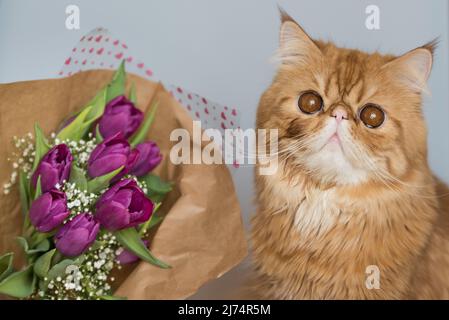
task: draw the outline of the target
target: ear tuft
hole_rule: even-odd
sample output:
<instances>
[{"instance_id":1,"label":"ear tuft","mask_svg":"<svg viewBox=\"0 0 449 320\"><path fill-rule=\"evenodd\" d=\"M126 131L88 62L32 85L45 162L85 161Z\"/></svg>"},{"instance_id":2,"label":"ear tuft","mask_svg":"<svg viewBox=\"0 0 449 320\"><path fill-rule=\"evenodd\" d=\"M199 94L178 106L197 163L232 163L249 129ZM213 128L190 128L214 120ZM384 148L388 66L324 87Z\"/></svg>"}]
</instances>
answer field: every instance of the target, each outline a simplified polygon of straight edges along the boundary
<instances>
[{"instance_id":1,"label":"ear tuft","mask_svg":"<svg viewBox=\"0 0 449 320\"><path fill-rule=\"evenodd\" d=\"M439 38L436 38L422 46L421 48L429 50L432 55L433 57L435 53L435 52L438 47L440 41Z\"/></svg>"},{"instance_id":2,"label":"ear tuft","mask_svg":"<svg viewBox=\"0 0 449 320\"><path fill-rule=\"evenodd\" d=\"M279 13L280 11L281 24L282 24L288 21L294 22L296 23L294 19L279 5L278 4Z\"/></svg>"}]
</instances>

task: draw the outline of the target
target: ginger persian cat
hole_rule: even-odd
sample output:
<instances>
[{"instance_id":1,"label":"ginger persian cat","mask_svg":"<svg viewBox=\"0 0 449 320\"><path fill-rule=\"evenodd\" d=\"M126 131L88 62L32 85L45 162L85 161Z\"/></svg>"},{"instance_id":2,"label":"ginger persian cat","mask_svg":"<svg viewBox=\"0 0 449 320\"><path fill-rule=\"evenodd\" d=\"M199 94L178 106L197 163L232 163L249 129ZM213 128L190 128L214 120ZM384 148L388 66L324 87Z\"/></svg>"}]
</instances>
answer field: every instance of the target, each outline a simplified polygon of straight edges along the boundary
<instances>
[{"instance_id":1,"label":"ginger persian cat","mask_svg":"<svg viewBox=\"0 0 449 320\"><path fill-rule=\"evenodd\" d=\"M257 129L279 129L279 167L274 175L256 175L256 182L258 210L252 221L252 235L253 258L257 277L255 289L260 298L271 299L396 299L449 298L449 189L431 174L427 160L426 128L421 107L421 97L431 70L433 43L425 45L398 57L336 47L333 43L312 40L292 18L283 12L279 51L280 66L272 84L262 96L257 115ZM367 285L373 275L377 277L379 287Z\"/></svg>"}]
</instances>

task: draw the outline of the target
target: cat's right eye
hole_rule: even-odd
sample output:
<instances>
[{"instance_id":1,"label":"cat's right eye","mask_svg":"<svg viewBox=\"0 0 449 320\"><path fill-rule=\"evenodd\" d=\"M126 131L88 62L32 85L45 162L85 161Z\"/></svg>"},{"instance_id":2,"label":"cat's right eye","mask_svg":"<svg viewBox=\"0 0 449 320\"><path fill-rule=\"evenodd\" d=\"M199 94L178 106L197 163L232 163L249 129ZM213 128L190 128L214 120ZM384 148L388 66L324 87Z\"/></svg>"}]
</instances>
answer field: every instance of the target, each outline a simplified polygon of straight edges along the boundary
<instances>
[{"instance_id":1,"label":"cat's right eye","mask_svg":"<svg viewBox=\"0 0 449 320\"><path fill-rule=\"evenodd\" d=\"M313 114L318 112L322 110L323 106L323 99L317 92L310 90L301 93L298 100L298 106L303 113L309 114Z\"/></svg>"}]
</instances>

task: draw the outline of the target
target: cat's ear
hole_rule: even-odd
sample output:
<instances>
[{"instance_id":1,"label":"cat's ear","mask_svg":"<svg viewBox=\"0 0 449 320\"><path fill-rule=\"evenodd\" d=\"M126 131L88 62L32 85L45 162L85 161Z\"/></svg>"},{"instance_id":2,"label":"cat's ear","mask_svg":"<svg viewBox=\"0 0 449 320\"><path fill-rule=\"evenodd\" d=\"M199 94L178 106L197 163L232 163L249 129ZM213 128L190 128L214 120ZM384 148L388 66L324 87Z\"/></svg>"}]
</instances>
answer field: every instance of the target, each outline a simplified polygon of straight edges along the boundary
<instances>
[{"instance_id":1,"label":"cat's ear","mask_svg":"<svg viewBox=\"0 0 449 320\"><path fill-rule=\"evenodd\" d=\"M393 77L407 87L412 90L419 93L428 91L427 88L427 82L432 68L433 58L433 53L436 47L436 42L434 41L424 46L414 49L401 56L398 57L384 65L382 69L387 71Z\"/></svg>"},{"instance_id":2,"label":"cat's ear","mask_svg":"<svg viewBox=\"0 0 449 320\"><path fill-rule=\"evenodd\" d=\"M279 8L281 17L280 41L277 58L282 64L295 64L310 63L322 57L321 51L315 43L294 19L287 14L282 8Z\"/></svg>"}]
</instances>

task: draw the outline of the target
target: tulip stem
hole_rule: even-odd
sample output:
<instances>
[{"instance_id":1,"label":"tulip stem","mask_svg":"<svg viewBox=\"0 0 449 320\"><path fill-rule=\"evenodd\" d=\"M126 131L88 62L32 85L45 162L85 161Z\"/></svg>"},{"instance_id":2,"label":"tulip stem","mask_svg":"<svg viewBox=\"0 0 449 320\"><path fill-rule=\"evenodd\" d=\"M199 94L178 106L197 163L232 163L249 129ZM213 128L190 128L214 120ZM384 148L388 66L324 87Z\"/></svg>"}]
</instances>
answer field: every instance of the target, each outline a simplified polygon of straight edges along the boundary
<instances>
[{"instance_id":1,"label":"tulip stem","mask_svg":"<svg viewBox=\"0 0 449 320\"><path fill-rule=\"evenodd\" d=\"M29 238L33 235L34 231L34 227L32 226L30 222L28 212L24 219L23 229L23 233L25 237L25 238Z\"/></svg>"},{"instance_id":2,"label":"tulip stem","mask_svg":"<svg viewBox=\"0 0 449 320\"><path fill-rule=\"evenodd\" d=\"M36 232L32 234L30 238L30 247L33 248L39 244L42 241L54 235L56 233L54 232L46 233Z\"/></svg>"}]
</instances>

